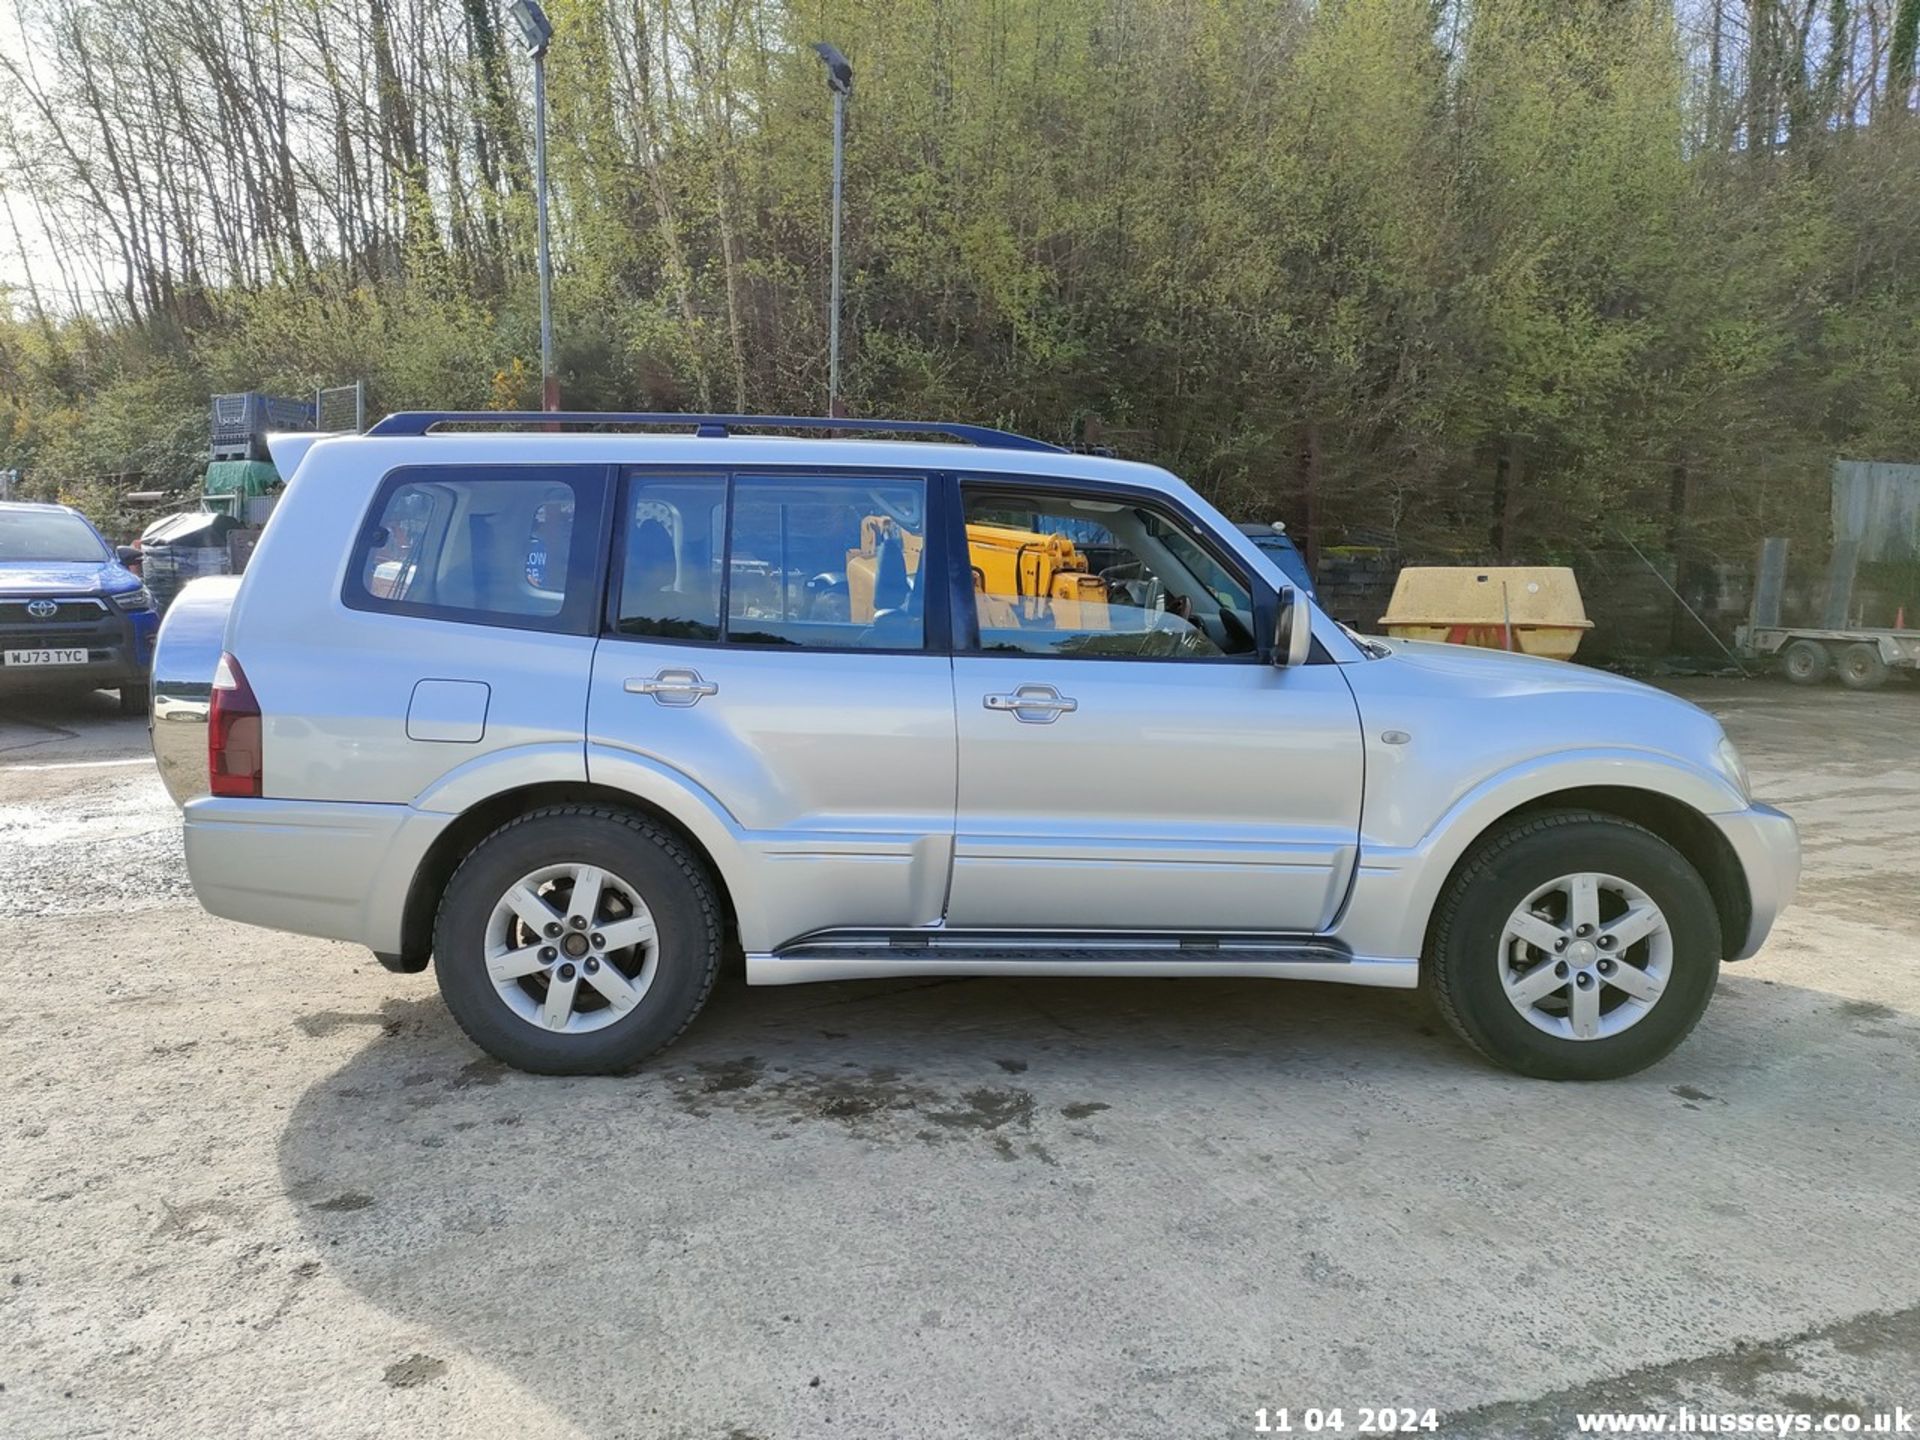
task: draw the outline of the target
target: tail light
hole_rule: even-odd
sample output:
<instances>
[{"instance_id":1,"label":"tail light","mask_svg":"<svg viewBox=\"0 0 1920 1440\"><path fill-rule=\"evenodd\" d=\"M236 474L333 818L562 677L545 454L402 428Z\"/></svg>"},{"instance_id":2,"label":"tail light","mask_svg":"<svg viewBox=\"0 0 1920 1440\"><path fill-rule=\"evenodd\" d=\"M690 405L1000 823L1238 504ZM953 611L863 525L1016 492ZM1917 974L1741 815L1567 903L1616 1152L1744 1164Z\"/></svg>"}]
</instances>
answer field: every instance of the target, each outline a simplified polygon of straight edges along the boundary
<instances>
[{"instance_id":1,"label":"tail light","mask_svg":"<svg viewBox=\"0 0 1920 1440\"><path fill-rule=\"evenodd\" d=\"M257 797L262 796L262 713L242 668L233 656L222 652L215 674L209 711L208 750L210 790L214 796Z\"/></svg>"}]
</instances>

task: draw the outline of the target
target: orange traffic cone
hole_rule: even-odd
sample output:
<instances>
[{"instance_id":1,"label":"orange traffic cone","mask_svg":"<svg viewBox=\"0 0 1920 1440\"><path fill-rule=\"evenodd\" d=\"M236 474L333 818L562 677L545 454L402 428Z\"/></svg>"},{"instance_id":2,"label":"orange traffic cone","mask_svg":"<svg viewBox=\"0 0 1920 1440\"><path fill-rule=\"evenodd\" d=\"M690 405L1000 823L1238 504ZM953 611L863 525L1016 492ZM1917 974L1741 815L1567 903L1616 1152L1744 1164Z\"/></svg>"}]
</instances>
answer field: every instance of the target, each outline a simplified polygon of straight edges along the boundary
<instances>
[{"instance_id":1,"label":"orange traffic cone","mask_svg":"<svg viewBox=\"0 0 1920 1440\"><path fill-rule=\"evenodd\" d=\"M1900 605L1897 610L1894 628L1897 630L1903 630L1907 629L1904 605Z\"/></svg>"}]
</instances>

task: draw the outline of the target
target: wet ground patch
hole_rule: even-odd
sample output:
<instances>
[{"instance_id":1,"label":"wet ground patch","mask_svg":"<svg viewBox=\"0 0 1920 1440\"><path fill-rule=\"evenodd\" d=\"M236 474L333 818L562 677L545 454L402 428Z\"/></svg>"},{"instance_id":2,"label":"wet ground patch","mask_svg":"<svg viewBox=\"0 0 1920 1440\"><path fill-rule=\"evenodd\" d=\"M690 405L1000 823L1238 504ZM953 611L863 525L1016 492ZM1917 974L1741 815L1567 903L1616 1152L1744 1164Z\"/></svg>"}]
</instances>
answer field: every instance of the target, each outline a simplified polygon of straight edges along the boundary
<instances>
[{"instance_id":1,"label":"wet ground patch","mask_svg":"<svg viewBox=\"0 0 1920 1440\"><path fill-rule=\"evenodd\" d=\"M386 1367L383 1376L384 1383L390 1387L404 1389L423 1385L444 1375L448 1369L447 1361L417 1352Z\"/></svg>"},{"instance_id":2,"label":"wet ground patch","mask_svg":"<svg viewBox=\"0 0 1920 1440\"><path fill-rule=\"evenodd\" d=\"M1000 1159L1029 1158L1056 1165L1055 1156L1034 1137L1040 1105L1030 1089L1008 1085L977 1085L955 1090L903 1075L897 1067L846 1062L835 1070L772 1068L753 1055L698 1063L664 1076L676 1105L686 1114L703 1119L723 1112L757 1121L784 1135L824 1123L862 1139L933 1144L986 1140ZM1106 1106L1096 1103L1062 1110L1071 1118L1083 1118Z\"/></svg>"},{"instance_id":3,"label":"wet ground patch","mask_svg":"<svg viewBox=\"0 0 1920 1440\"><path fill-rule=\"evenodd\" d=\"M367 1208L374 1204L373 1196L358 1192L344 1192L333 1197L312 1205L314 1210L327 1213L342 1213L355 1211Z\"/></svg>"}]
</instances>

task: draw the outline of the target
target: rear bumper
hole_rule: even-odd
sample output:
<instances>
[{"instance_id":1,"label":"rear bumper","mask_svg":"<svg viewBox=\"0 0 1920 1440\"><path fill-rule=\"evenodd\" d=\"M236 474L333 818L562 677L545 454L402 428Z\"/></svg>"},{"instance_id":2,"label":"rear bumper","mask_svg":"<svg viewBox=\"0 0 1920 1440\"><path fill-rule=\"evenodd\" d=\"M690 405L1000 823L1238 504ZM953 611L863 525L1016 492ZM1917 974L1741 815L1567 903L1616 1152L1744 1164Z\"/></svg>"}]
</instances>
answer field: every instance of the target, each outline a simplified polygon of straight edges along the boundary
<instances>
[{"instance_id":1,"label":"rear bumper","mask_svg":"<svg viewBox=\"0 0 1920 1440\"><path fill-rule=\"evenodd\" d=\"M359 944L383 953L398 952L406 894L429 845L455 817L420 811L404 805L244 799L204 796L185 805L185 850L190 877L199 902L212 914L258 926Z\"/></svg>"},{"instance_id":2,"label":"rear bumper","mask_svg":"<svg viewBox=\"0 0 1920 1440\"><path fill-rule=\"evenodd\" d=\"M1751 910L1748 931L1730 958L1748 959L1762 947L1777 916L1791 903L1797 888L1801 866L1800 845L1795 824L1787 815L1769 806L1756 804L1744 811L1709 816L1732 847L1747 881Z\"/></svg>"}]
</instances>

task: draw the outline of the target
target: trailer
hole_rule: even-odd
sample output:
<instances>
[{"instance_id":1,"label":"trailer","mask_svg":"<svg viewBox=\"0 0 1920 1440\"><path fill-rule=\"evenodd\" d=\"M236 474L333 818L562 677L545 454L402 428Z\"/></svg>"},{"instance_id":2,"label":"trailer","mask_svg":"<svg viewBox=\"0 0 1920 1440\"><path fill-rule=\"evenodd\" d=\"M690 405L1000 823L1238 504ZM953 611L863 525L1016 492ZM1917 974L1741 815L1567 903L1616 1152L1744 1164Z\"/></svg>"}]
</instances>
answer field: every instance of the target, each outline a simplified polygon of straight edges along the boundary
<instances>
[{"instance_id":1,"label":"trailer","mask_svg":"<svg viewBox=\"0 0 1920 1440\"><path fill-rule=\"evenodd\" d=\"M1908 629L1832 629L1746 625L1736 631L1737 648L1748 658L1773 661L1788 680L1805 685L1821 684L1831 676L1849 688L1868 691L1885 683L1894 670L1920 670L1920 631Z\"/></svg>"},{"instance_id":2,"label":"trailer","mask_svg":"<svg viewBox=\"0 0 1920 1440\"><path fill-rule=\"evenodd\" d=\"M1832 476L1832 545L1819 621L1806 625L1785 624L1782 615L1787 573L1788 539L1774 536L1761 542L1748 623L1735 630L1736 648L1745 657L1773 663L1792 682L1813 686L1833 677L1851 689L1868 690L1882 686L1895 671L1920 671L1920 631L1905 627L1906 608L1882 598L1873 604L1855 599L1856 572L1863 561L1908 561L1920 554L1920 465L1836 460ZM1869 607L1895 622L1892 626L1865 624Z\"/></svg>"}]
</instances>

